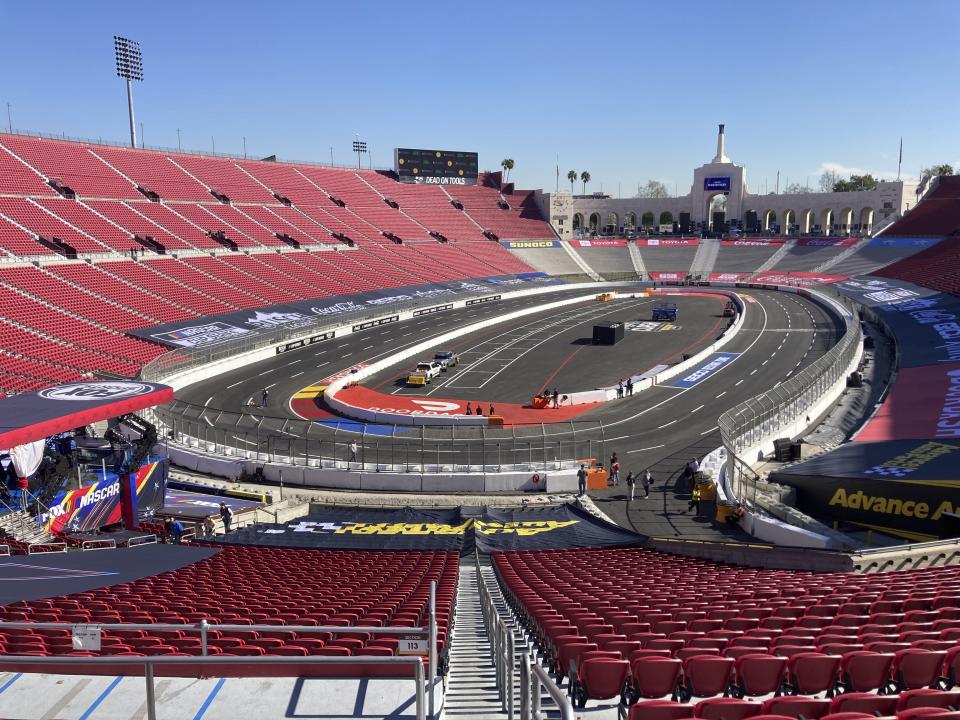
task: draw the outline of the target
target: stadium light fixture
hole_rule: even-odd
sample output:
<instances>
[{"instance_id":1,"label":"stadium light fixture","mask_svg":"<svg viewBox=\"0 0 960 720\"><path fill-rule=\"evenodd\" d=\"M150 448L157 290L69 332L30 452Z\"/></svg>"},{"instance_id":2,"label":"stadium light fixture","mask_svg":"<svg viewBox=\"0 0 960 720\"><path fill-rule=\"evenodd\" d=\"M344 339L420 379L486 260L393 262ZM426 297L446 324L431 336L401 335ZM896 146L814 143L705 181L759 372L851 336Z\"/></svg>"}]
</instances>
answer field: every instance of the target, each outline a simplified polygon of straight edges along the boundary
<instances>
[{"instance_id":1,"label":"stadium light fixture","mask_svg":"<svg viewBox=\"0 0 960 720\"><path fill-rule=\"evenodd\" d=\"M139 43L130 39L115 35L114 40L116 63L116 74L126 81L128 101L128 108L131 143L131 147L136 148L136 129L132 93L132 80L143 81L143 69L142 58Z\"/></svg>"},{"instance_id":2,"label":"stadium light fixture","mask_svg":"<svg viewBox=\"0 0 960 720\"><path fill-rule=\"evenodd\" d=\"M365 141L361 141L358 139L353 142L353 151L357 153L358 161L358 169L362 168L361 167L361 155L367 153L367 144Z\"/></svg>"}]
</instances>

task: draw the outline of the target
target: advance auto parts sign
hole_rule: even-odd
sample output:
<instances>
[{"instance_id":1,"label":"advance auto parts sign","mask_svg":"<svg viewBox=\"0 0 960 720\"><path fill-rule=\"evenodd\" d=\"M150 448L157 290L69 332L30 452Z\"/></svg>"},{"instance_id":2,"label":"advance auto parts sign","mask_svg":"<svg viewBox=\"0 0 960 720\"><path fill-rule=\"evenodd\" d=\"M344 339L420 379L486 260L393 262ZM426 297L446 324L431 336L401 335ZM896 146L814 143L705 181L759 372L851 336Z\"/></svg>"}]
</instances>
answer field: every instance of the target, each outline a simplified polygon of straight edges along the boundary
<instances>
[{"instance_id":1,"label":"advance auto parts sign","mask_svg":"<svg viewBox=\"0 0 960 720\"><path fill-rule=\"evenodd\" d=\"M397 510L357 510L331 509L312 514L287 523L255 525L243 528L219 540L224 543L251 544L286 547L374 550L442 550L471 551L475 545L484 551L496 550L581 547L631 544L641 541L642 537L603 522L570 506L508 512L475 508L459 508L440 510L424 510L408 508Z\"/></svg>"},{"instance_id":2,"label":"advance auto parts sign","mask_svg":"<svg viewBox=\"0 0 960 720\"><path fill-rule=\"evenodd\" d=\"M797 487L799 509L820 518L826 517L856 524L916 540L932 539L952 536L944 521L945 514L960 511L960 482L956 472L957 460L960 456L960 440L940 441L906 440L887 442L858 442L845 445L831 452L771 474L771 481Z\"/></svg>"}]
</instances>

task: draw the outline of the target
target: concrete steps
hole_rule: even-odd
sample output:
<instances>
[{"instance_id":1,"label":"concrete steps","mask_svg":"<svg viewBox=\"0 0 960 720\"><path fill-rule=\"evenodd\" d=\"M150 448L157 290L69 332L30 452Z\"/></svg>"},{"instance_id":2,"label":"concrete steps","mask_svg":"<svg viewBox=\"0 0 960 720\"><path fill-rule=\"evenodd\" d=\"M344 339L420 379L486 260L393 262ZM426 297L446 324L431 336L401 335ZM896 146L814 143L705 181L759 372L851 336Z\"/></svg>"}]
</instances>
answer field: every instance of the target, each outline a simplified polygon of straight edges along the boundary
<instances>
[{"instance_id":1,"label":"concrete steps","mask_svg":"<svg viewBox=\"0 0 960 720\"><path fill-rule=\"evenodd\" d=\"M496 685L496 671L491 658L491 646L484 623L474 562L472 557L462 557L460 563L456 610L456 622L450 647L450 660L447 686L444 703L444 718L461 718L473 720L505 720L509 717L502 707Z\"/></svg>"}]
</instances>

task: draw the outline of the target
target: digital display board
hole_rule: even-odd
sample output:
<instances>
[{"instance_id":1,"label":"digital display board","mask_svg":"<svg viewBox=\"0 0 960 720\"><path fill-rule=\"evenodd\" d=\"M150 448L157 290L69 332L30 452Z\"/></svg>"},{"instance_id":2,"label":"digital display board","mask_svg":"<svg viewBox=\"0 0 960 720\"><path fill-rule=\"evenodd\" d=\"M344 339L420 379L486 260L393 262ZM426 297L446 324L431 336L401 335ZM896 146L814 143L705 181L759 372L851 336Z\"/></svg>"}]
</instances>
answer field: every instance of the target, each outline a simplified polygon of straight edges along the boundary
<instances>
[{"instance_id":1,"label":"digital display board","mask_svg":"<svg viewBox=\"0 0 960 720\"><path fill-rule=\"evenodd\" d=\"M478 177L478 154L474 152L397 148L395 152L395 170L401 182L423 184L448 185L476 185Z\"/></svg>"},{"instance_id":2,"label":"digital display board","mask_svg":"<svg viewBox=\"0 0 960 720\"><path fill-rule=\"evenodd\" d=\"M710 177L704 178L704 190L711 191L730 191L731 184L729 175L725 177Z\"/></svg>"}]
</instances>

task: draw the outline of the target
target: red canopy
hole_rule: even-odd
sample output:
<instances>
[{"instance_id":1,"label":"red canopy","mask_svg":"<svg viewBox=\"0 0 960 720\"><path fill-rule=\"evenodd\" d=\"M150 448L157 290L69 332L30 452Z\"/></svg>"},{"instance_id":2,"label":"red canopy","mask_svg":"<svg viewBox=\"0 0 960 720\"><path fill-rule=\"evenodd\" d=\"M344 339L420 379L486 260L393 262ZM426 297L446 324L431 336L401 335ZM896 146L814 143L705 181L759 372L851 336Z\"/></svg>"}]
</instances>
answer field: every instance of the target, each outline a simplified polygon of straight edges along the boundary
<instances>
[{"instance_id":1,"label":"red canopy","mask_svg":"<svg viewBox=\"0 0 960 720\"><path fill-rule=\"evenodd\" d=\"M72 383L0 399L0 448L8 448L45 438L58 433L172 401L173 389L168 386L137 381L93 381Z\"/></svg>"}]
</instances>

